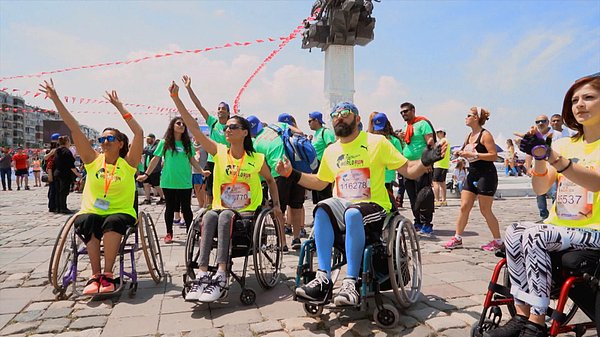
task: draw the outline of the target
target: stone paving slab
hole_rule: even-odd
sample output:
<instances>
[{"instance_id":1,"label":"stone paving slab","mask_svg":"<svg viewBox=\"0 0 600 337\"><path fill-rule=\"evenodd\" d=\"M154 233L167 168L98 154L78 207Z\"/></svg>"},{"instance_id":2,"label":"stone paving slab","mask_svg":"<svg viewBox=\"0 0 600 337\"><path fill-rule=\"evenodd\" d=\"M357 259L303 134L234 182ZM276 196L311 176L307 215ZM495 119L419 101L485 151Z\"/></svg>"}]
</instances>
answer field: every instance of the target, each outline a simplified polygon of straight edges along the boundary
<instances>
[{"instance_id":1,"label":"stone paving slab","mask_svg":"<svg viewBox=\"0 0 600 337\"><path fill-rule=\"evenodd\" d=\"M364 336L451 337L468 336L471 326L479 317L484 296L494 266L498 259L491 254L478 248L492 237L477 207L471 212L464 241L465 249L446 251L441 245L454 234L454 226L459 208L459 200L450 199L448 207L437 209L434 217L435 237L420 239L423 268L423 282L422 293L417 303L407 309L401 309L397 328L381 329L372 322L374 303L371 299L367 311L330 312L327 308L319 318L306 317L301 304L292 300L298 253L293 251L284 255L281 282L272 290L263 290L258 286L251 261L248 271L247 286L255 290L257 295L256 303L247 307L239 302L240 286L233 283L229 296L223 301L212 305L188 303L181 298L182 276L185 270L184 251L185 231L175 227L174 243L169 245L161 244L166 271L165 279L157 285L151 280L141 252L136 253L139 282L137 295L130 299L126 293L104 300L91 300L87 298L56 301L52 288L47 281L48 262L57 234L68 216L44 212L47 191L44 187L30 190L0 194L0 206L3 215L0 219L0 336L44 337L48 336L71 337L172 336L199 337L203 336L244 337ZM537 221L537 210L534 198L496 200L493 209L503 228L515 221ZM165 207L152 205L140 207L154 218L159 237L164 237L165 229L162 213ZM70 209L78 209L81 194L70 194L68 201ZM311 222L313 205L309 201L305 205L307 223ZM88 276L89 263L82 263L80 274ZM234 259L234 270L239 271L242 265L242 258ZM386 303L393 303L393 295L385 293ZM586 337L595 335L589 331ZM287 236L288 246L292 239Z\"/></svg>"}]
</instances>

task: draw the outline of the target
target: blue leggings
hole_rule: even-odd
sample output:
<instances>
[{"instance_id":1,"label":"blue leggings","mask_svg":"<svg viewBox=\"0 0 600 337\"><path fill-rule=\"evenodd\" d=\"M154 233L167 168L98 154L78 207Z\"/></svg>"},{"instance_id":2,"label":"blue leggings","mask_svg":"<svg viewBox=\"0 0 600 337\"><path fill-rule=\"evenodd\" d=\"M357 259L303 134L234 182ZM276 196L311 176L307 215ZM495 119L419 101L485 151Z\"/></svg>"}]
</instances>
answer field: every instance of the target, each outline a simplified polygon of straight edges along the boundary
<instances>
[{"instance_id":1,"label":"blue leggings","mask_svg":"<svg viewBox=\"0 0 600 337\"><path fill-rule=\"evenodd\" d=\"M365 245L365 230L362 215L358 209L350 208L344 212L344 220L346 227L346 232L345 249L347 261L347 276L356 279L359 275L362 256ZM320 207L315 211L314 228L314 234L318 258L318 263L319 269L326 271L329 279L331 277L331 261L332 249L334 242L334 232L332 223L327 213Z\"/></svg>"}]
</instances>

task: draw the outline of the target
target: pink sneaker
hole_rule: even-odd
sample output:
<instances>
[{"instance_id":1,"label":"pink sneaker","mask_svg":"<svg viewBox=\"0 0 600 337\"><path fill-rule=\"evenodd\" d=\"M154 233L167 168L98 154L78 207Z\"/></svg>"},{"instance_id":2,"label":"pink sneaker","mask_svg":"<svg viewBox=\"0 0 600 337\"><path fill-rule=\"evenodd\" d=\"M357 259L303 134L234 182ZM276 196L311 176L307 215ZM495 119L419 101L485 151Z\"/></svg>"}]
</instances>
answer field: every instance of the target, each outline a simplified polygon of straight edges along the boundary
<instances>
[{"instance_id":1,"label":"pink sneaker","mask_svg":"<svg viewBox=\"0 0 600 337\"><path fill-rule=\"evenodd\" d=\"M454 235L450 240L443 245L444 248L449 249L463 248L462 241L462 239L457 239Z\"/></svg>"},{"instance_id":2,"label":"pink sneaker","mask_svg":"<svg viewBox=\"0 0 600 337\"><path fill-rule=\"evenodd\" d=\"M493 240L488 243L488 244L481 246L481 250L482 249L486 251L494 251L501 248L501 244L496 241L497 240Z\"/></svg>"}]
</instances>

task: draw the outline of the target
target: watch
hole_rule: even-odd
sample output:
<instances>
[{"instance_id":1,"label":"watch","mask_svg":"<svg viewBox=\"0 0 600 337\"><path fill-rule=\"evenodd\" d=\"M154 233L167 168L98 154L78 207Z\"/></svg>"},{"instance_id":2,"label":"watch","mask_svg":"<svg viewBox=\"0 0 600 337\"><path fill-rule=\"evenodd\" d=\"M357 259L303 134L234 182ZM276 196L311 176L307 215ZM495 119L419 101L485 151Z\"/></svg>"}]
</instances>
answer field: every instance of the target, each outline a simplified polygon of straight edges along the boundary
<instances>
[{"instance_id":1,"label":"watch","mask_svg":"<svg viewBox=\"0 0 600 337\"><path fill-rule=\"evenodd\" d=\"M548 160L551 150L551 148L545 145L536 145L531 149L531 153L533 157L537 160ZM539 152L539 150L543 150L544 151L543 154L539 155L536 155L535 152Z\"/></svg>"}]
</instances>

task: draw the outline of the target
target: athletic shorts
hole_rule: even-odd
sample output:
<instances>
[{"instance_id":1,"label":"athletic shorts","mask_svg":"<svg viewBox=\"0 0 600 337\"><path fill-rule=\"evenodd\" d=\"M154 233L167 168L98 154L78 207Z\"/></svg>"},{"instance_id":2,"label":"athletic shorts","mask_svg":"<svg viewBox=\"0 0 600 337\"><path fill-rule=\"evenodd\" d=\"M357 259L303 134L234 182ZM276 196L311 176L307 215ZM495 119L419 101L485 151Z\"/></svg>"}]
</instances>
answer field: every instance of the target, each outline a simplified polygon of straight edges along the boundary
<instances>
[{"instance_id":1,"label":"athletic shorts","mask_svg":"<svg viewBox=\"0 0 600 337\"><path fill-rule=\"evenodd\" d=\"M203 169L210 171L211 173L212 174L207 177L206 178L206 192L209 197L213 197L213 190L212 192L213 187L213 183L214 169L214 162L207 162L205 168Z\"/></svg>"},{"instance_id":2,"label":"athletic shorts","mask_svg":"<svg viewBox=\"0 0 600 337\"><path fill-rule=\"evenodd\" d=\"M280 202L281 209L284 214L288 205L293 209L301 209L304 204L306 191L304 187L300 186L298 183L294 183L288 178L281 176L275 178L278 190Z\"/></svg>"},{"instance_id":3,"label":"athletic shorts","mask_svg":"<svg viewBox=\"0 0 600 337\"><path fill-rule=\"evenodd\" d=\"M205 182L205 178L202 174L198 173L193 173L192 176L192 184L195 185L203 185Z\"/></svg>"},{"instance_id":4,"label":"athletic shorts","mask_svg":"<svg viewBox=\"0 0 600 337\"><path fill-rule=\"evenodd\" d=\"M498 184L498 180L497 171L493 169L483 171L476 169L471 169L470 167L463 189L478 195L490 196L494 196L496 192Z\"/></svg>"},{"instance_id":5,"label":"athletic shorts","mask_svg":"<svg viewBox=\"0 0 600 337\"><path fill-rule=\"evenodd\" d=\"M80 236L85 243L89 242L92 238L92 235L96 237L99 241L101 239L104 233L111 231L116 232L122 235L126 233L128 227L134 226L136 222L136 219L130 215L122 213L118 213L107 215L89 214L83 214L77 215L74 224L76 233Z\"/></svg>"},{"instance_id":6,"label":"athletic shorts","mask_svg":"<svg viewBox=\"0 0 600 337\"><path fill-rule=\"evenodd\" d=\"M438 168L434 168L433 173L433 181L436 182L443 182L445 183L448 170L449 169Z\"/></svg>"},{"instance_id":7,"label":"athletic shorts","mask_svg":"<svg viewBox=\"0 0 600 337\"><path fill-rule=\"evenodd\" d=\"M161 170L156 172L154 172L149 175L145 182L146 183L150 184L153 187L160 187Z\"/></svg>"},{"instance_id":8,"label":"athletic shorts","mask_svg":"<svg viewBox=\"0 0 600 337\"><path fill-rule=\"evenodd\" d=\"M19 169L15 170L15 176L27 176L29 173L28 169Z\"/></svg>"}]
</instances>

